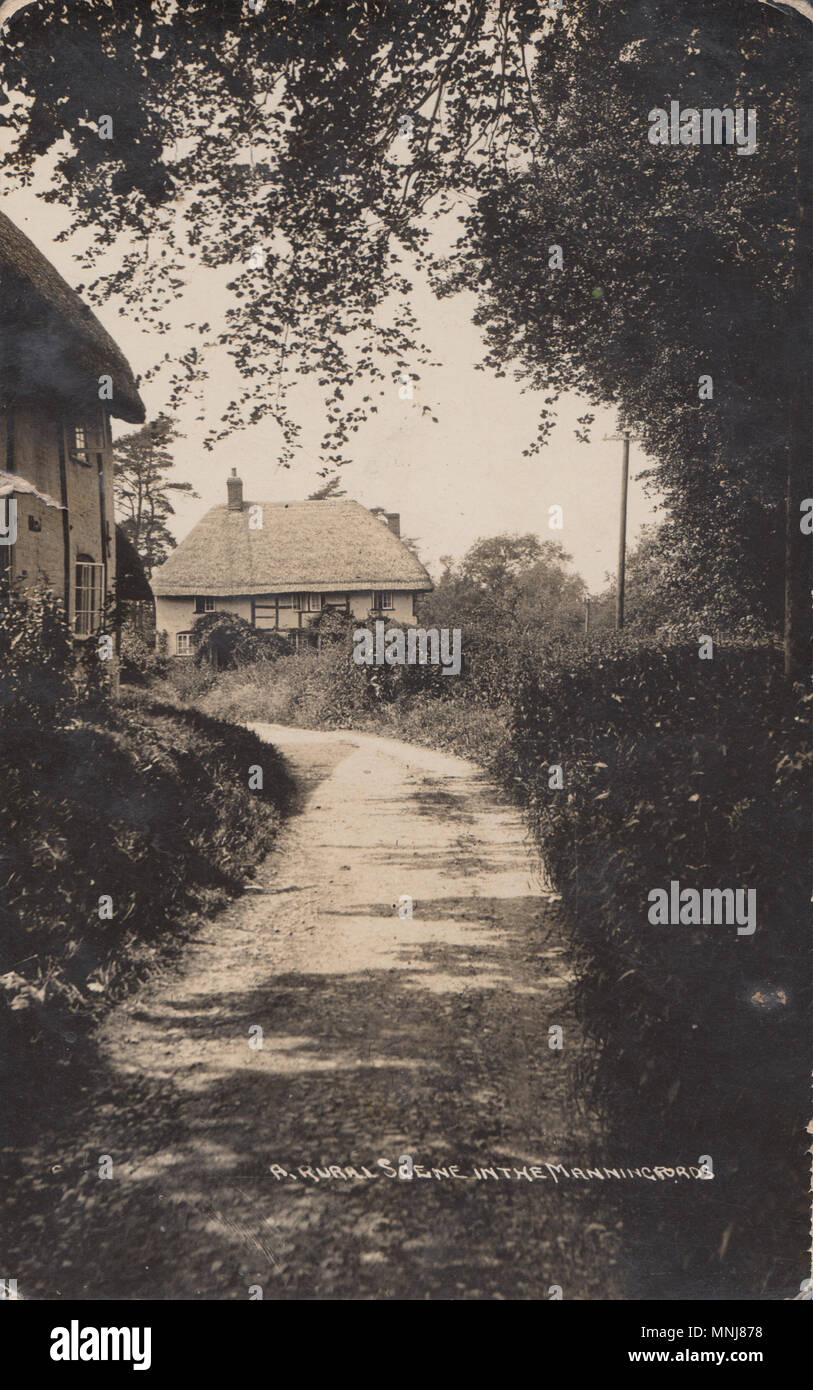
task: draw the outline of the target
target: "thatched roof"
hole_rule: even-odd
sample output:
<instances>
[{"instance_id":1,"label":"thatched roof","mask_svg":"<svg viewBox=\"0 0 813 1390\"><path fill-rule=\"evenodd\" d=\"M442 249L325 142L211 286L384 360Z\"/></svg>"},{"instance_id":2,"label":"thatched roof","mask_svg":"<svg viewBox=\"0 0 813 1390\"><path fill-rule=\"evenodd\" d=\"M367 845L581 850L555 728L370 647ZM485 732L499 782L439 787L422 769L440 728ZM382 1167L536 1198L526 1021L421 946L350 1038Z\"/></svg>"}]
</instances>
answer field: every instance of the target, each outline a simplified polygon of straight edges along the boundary
<instances>
[{"instance_id":1,"label":"thatched roof","mask_svg":"<svg viewBox=\"0 0 813 1390\"><path fill-rule=\"evenodd\" d=\"M146 414L131 369L118 347L88 307L24 233L0 211L0 405L18 396L37 396L47 401L55 396L79 408L99 409L99 376L111 375L114 395L107 405L112 415L132 423L143 423Z\"/></svg>"},{"instance_id":2,"label":"thatched roof","mask_svg":"<svg viewBox=\"0 0 813 1390\"><path fill-rule=\"evenodd\" d=\"M387 526L354 500L311 500L291 503L263 502L262 529L249 529L249 501L236 511L224 506L212 507L152 577L152 589L157 596L209 595L219 597L273 593L383 589L408 591L429 590L433 587L427 571Z\"/></svg>"}]
</instances>

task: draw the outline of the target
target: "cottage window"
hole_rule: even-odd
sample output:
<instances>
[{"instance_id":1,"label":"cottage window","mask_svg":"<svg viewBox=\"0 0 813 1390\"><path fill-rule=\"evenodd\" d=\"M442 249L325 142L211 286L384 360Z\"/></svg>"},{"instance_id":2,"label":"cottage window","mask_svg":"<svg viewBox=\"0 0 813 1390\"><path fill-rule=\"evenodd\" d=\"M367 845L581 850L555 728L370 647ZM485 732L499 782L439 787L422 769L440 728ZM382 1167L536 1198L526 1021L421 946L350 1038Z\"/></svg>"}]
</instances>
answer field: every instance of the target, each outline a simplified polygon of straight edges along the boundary
<instances>
[{"instance_id":1,"label":"cottage window","mask_svg":"<svg viewBox=\"0 0 813 1390\"><path fill-rule=\"evenodd\" d=\"M320 612L322 607L322 594L297 593L279 596L279 608L289 607L298 612Z\"/></svg>"},{"instance_id":2,"label":"cottage window","mask_svg":"<svg viewBox=\"0 0 813 1390\"><path fill-rule=\"evenodd\" d=\"M75 574L75 635L80 638L89 637L101 627L104 598L104 564L93 562L92 557L81 555L77 559Z\"/></svg>"},{"instance_id":3,"label":"cottage window","mask_svg":"<svg viewBox=\"0 0 813 1390\"><path fill-rule=\"evenodd\" d=\"M391 591L375 591L373 595L373 610L378 611L390 610L394 607Z\"/></svg>"},{"instance_id":4,"label":"cottage window","mask_svg":"<svg viewBox=\"0 0 813 1390\"><path fill-rule=\"evenodd\" d=\"M215 611L215 598L210 596L195 596L195 613L198 614Z\"/></svg>"},{"instance_id":5,"label":"cottage window","mask_svg":"<svg viewBox=\"0 0 813 1390\"><path fill-rule=\"evenodd\" d=\"M90 431L83 425L75 425L72 430L72 446L70 452L72 460L86 467L91 467L91 457L90 450L91 446Z\"/></svg>"},{"instance_id":6,"label":"cottage window","mask_svg":"<svg viewBox=\"0 0 813 1390\"><path fill-rule=\"evenodd\" d=\"M74 425L70 432L71 443L70 454L75 461L86 467L92 466L92 451L104 446L104 433L96 425L84 423ZM96 457L97 465L101 466L103 456L97 452Z\"/></svg>"},{"instance_id":7,"label":"cottage window","mask_svg":"<svg viewBox=\"0 0 813 1390\"><path fill-rule=\"evenodd\" d=\"M176 654L180 656L192 656L194 651L191 631L176 633Z\"/></svg>"}]
</instances>

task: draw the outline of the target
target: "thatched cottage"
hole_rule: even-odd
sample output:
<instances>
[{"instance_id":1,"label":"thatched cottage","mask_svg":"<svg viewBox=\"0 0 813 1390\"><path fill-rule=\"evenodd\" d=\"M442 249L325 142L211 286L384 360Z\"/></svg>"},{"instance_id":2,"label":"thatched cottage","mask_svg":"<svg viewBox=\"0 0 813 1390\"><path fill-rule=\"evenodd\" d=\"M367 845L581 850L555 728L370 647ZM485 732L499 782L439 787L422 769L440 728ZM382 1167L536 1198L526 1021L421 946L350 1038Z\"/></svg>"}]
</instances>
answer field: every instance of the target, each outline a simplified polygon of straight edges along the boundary
<instances>
[{"instance_id":1,"label":"thatched cottage","mask_svg":"<svg viewBox=\"0 0 813 1390\"><path fill-rule=\"evenodd\" d=\"M293 637L297 646L308 640L308 627L322 610L332 607L365 621L375 615L411 625L416 619L415 604L420 593L433 588L428 573L401 540L398 514L370 511L354 501L339 499L260 503L243 501L243 485L233 469L227 484L227 504L211 508L151 578L156 601L156 630L167 634L169 655L192 655L192 626L197 615L222 609L236 614L260 629L272 629Z\"/></svg>"},{"instance_id":2,"label":"thatched cottage","mask_svg":"<svg viewBox=\"0 0 813 1390\"><path fill-rule=\"evenodd\" d=\"M89 638L101 625L103 607L116 579L116 565L111 416L133 423L142 423L146 415L130 368L116 344L89 309L33 243L0 212L0 566L19 592L42 584L63 599L76 640ZM131 597L139 586L137 575L129 575Z\"/></svg>"}]
</instances>

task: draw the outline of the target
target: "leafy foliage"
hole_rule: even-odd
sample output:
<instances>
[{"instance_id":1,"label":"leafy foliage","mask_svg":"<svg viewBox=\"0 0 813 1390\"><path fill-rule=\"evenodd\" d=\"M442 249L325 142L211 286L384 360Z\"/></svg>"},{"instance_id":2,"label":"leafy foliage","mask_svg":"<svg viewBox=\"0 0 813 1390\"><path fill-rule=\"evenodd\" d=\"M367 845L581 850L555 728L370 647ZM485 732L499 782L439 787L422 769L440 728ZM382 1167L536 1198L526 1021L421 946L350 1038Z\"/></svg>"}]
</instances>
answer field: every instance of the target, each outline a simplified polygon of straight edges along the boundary
<instances>
[{"instance_id":1,"label":"leafy foliage","mask_svg":"<svg viewBox=\"0 0 813 1390\"><path fill-rule=\"evenodd\" d=\"M6 578L0 580L0 712L3 726L9 735L16 729L44 729L68 716L74 706L75 690L73 679L73 644L61 602L48 593L32 591L23 598L11 593Z\"/></svg>"},{"instance_id":2,"label":"leafy foliage","mask_svg":"<svg viewBox=\"0 0 813 1390\"><path fill-rule=\"evenodd\" d=\"M511 370L545 401L537 446L549 437L558 393L575 385L592 401L618 405L621 419L656 461L648 475L664 496L671 516L663 538L699 606L757 618L776 629L782 613L783 495L792 401L811 351L810 301L799 288L813 267L810 247L799 239L798 168L810 143L813 95L806 86L813 50L811 25L789 23L758 5L684 3L668 5L597 3L569 5L567 21L538 45L531 83L539 142L530 159L489 173L444 281L446 291L470 286L480 298L476 319L486 329L488 364L501 373ZM758 112L757 152L742 158L726 147L649 144L647 112L674 99L684 108L746 107ZM706 372L713 378L713 401L699 398L699 377ZM563 270L549 268L549 247L563 248Z\"/></svg>"},{"instance_id":3,"label":"leafy foliage","mask_svg":"<svg viewBox=\"0 0 813 1390\"><path fill-rule=\"evenodd\" d=\"M514 711L504 775L526 804L574 945L581 1012L588 1030L600 1044L593 1086L620 1143L630 1134L662 1153L707 1153L711 1134L727 1136L718 1166L723 1182L736 1178L742 1213L724 1241L731 1203L704 1197L705 1220L692 1219L683 1238L685 1265L695 1283L727 1247L733 1287L759 1289L765 1277L764 1249L780 1226L788 1251L803 1262L803 1219L793 1194L801 1191L809 1080L811 853L807 826L813 793L809 697L799 707L782 679L780 657L772 647L717 647L713 661L699 661L697 647L674 642L657 648L630 637L596 640L525 669ZM653 926L648 919L648 893L675 880L684 888L746 887L757 891L757 928L753 937L738 937L734 926ZM551 788L549 770L556 763L564 769L564 788ZM765 1191L784 1185L788 1198L765 1205Z\"/></svg>"},{"instance_id":4,"label":"leafy foliage","mask_svg":"<svg viewBox=\"0 0 813 1390\"><path fill-rule=\"evenodd\" d=\"M196 617L192 630L192 639L195 650L195 662L197 666L208 665L218 669L236 668L249 663L272 661L292 651L290 643L280 632L258 630L251 623L235 614L224 611L216 611Z\"/></svg>"},{"instance_id":5,"label":"leafy foliage","mask_svg":"<svg viewBox=\"0 0 813 1390\"><path fill-rule=\"evenodd\" d=\"M686 564L676 526L667 520L659 525L645 525L636 543L627 553L625 595L625 629L634 634L668 639L683 635L688 641L700 633L722 634L746 642L762 642L771 636L771 627L764 617L744 611L741 595L719 582L712 592L708 585L696 586ZM616 581L608 577L607 587L591 601L590 627L596 631L615 628Z\"/></svg>"},{"instance_id":6,"label":"leafy foliage","mask_svg":"<svg viewBox=\"0 0 813 1390\"><path fill-rule=\"evenodd\" d=\"M293 788L276 751L247 731L165 704L135 702L99 707L60 726L29 726L2 744L0 830L5 856L0 862L0 1036L6 1045L13 1034L15 1050L37 1044L49 1056L71 1055L69 1044L100 1003L109 1002L139 973L165 937L191 921L197 910L211 910L237 890L272 843ZM256 762L264 766L263 790L248 791L247 769ZM99 919L101 894L112 897L113 917Z\"/></svg>"},{"instance_id":7,"label":"leafy foliage","mask_svg":"<svg viewBox=\"0 0 813 1390\"><path fill-rule=\"evenodd\" d=\"M95 1002L138 972L157 939L199 907L212 906L237 889L273 839L293 790L276 751L247 732L168 705L111 701L108 676L92 642L77 653L60 603L46 592L13 597L5 591L0 609L0 714L4 735L0 748L0 1052L5 1056L40 1043L49 1057L63 1052L66 1032L76 1042L78 1022L91 1016ZM265 769L263 791L248 791L247 768L258 761ZM113 898L113 917L99 918L101 894Z\"/></svg>"},{"instance_id":8,"label":"leafy foliage","mask_svg":"<svg viewBox=\"0 0 813 1390\"><path fill-rule=\"evenodd\" d=\"M433 592L420 599L419 620L422 625L461 629L465 677L455 684L455 693L482 699L495 706L510 698L522 650L550 640L553 635L575 634L582 627L585 585L579 576L569 571L571 558L558 543L529 534L522 536L505 534L478 540L458 563L444 556L444 570Z\"/></svg>"},{"instance_id":9,"label":"leafy foliage","mask_svg":"<svg viewBox=\"0 0 813 1390\"><path fill-rule=\"evenodd\" d=\"M287 385L309 373L326 389L327 429L321 446L327 470L339 466L352 435L403 370L416 374L428 359L408 299L414 272L430 271L440 292L474 289L494 370L514 370L543 403L539 439L548 439L558 393L577 388L592 402L613 403L656 461L652 475L672 510L672 549L703 604L722 604L775 627L781 610L782 472L790 430L789 401L801 401L800 428L810 430L810 410L799 374L811 358L813 258L797 194L811 162L810 22L765 4L696 0L571 0L561 12L524 0L439 5L436 0L309 0L252 11L215 0L137 0L125 8L97 0L54 0L46 15L28 8L15 16L0 57L9 143L7 178L24 182L52 158L52 197L70 205L74 226L93 231L85 265L121 238L131 246L114 272L91 279L86 291L97 300L120 292L136 318L167 333L167 308L198 267L233 267L226 320L194 324L172 375L174 398L201 389L210 366L225 347L245 384L207 441L270 416L283 430L285 463L294 457L301 426L286 409ZM758 111L758 150L741 159L732 148L652 146L646 113L674 98L699 108L741 105ZM442 239L453 215L464 223L458 250L447 260ZM115 112L115 140L98 139L98 112ZM714 402L698 399L699 373L714 377ZM564 268L550 270L548 247L563 247Z\"/></svg>"}]
</instances>

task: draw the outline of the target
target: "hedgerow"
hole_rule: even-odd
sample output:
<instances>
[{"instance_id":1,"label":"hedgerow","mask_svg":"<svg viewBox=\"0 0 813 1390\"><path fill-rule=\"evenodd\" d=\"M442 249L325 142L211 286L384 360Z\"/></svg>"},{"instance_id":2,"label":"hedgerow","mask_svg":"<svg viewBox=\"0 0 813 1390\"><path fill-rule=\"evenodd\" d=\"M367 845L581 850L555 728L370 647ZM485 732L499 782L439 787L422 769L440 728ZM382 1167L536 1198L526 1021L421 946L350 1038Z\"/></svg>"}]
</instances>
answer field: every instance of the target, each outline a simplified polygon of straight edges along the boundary
<instances>
[{"instance_id":1,"label":"hedgerow","mask_svg":"<svg viewBox=\"0 0 813 1390\"><path fill-rule=\"evenodd\" d=\"M684 1241L681 1258L694 1277L725 1264L744 1280L765 1278L754 1231L772 1228L775 1250L777 1226L784 1220L786 1273L803 1261L807 1226L794 1196L805 1192L804 1130L809 1114L813 845L809 833L813 794L813 725L810 696L802 698L784 683L779 655L770 647L716 646L712 660L701 660L697 643L657 646L623 637L541 654L523 670L513 710L503 776L520 790L562 908L576 957L578 1003L585 1026L597 1043L593 1090L620 1138L632 1138L665 1164L716 1152L718 1184L706 1183L698 1202L709 1220L689 1223L699 1243L691 1250ZM676 880L682 888L755 888L758 922L753 936L738 935L735 926L652 925L647 894ZM729 1199L714 1207L721 1186ZM563 787L551 768L562 766Z\"/></svg>"}]
</instances>

